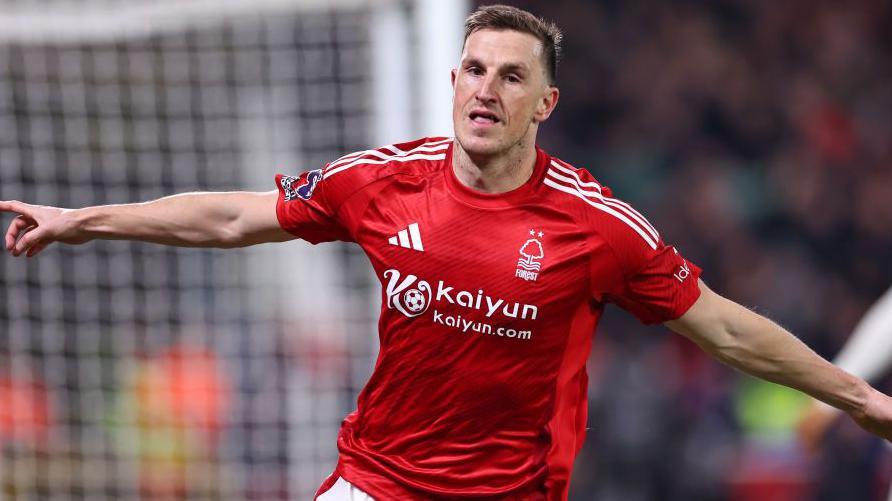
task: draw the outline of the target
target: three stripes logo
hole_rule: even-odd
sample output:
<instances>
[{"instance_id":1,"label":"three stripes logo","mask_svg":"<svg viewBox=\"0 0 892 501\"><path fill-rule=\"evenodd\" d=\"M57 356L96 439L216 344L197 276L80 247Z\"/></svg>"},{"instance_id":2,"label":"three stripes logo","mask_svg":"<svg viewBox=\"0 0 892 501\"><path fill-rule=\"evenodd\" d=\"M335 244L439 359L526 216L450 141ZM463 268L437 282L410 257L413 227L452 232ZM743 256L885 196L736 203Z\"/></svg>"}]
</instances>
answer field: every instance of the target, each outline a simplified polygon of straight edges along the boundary
<instances>
[{"instance_id":1,"label":"three stripes logo","mask_svg":"<svg viewBox=\"0 0 892 501\"><path fill-rule=\"evenodd\" d=\"M397 235L392 236L388 239L388 243L391 245L397 246L408 249L413 249L421 252L425 251L423 245L418 223L417 222L413 222L405 229L400 230Z\"/></svg>"}]
</instances>

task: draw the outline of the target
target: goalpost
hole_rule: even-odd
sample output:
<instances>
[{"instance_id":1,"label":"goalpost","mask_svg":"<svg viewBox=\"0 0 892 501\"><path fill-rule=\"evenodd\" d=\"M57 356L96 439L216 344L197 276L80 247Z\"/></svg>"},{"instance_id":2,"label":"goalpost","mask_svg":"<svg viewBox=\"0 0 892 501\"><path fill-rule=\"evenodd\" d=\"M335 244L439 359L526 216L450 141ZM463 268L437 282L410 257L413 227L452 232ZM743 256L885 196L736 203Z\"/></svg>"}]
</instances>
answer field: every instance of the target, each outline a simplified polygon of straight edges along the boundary
<instances>
[{"instance_id":1,"label":"goalpost","mask_svg":"<svg viewBox=\"0 0 892 501\"><path fill-rule=\"evenodd\" d=\"M334 465L339 420L352 409L374 363L380 289L356 245L275 244L228 251L169 248L128 242L96 242L82 246L54 246L32 261L0 256L0 499L308 499ZM451 134L449 68L458 58L468 0L0 0L0 198L71 207L142 201L178 192L202 190L273 190L273 174L311 170L350 151L421 136Z\"/></svg>"}]
</instances>

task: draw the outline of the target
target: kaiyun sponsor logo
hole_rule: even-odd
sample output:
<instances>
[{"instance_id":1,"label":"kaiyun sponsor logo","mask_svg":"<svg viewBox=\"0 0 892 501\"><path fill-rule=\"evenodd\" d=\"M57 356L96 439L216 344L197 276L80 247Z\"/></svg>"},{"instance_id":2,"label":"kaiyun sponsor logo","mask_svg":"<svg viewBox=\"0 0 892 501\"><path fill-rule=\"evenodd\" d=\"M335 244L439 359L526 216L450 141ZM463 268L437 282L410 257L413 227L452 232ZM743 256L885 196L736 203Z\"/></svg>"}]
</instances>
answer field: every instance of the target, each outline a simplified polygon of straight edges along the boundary
<instances>
[{"instance_id":1,"label":"kaiyun sponsor logo","mask_svg":"<svg viewBox=\"0 0 892 501\"><path fill-rule=\"evenodd\" d=\"M389 269L382 274L387 281L385 288L387 308L396 309L408 317L416 317L426 312L432 302L452 304L469 309L483 311L488 319L500 315L506 318L535 320L539 314L537 305L509 301L487 295L482 288L474 292L457 289L441 280L437 282L435 291L428 281L419 279L415 274L403 275L399 270Z\"/></svg>"},{"instance_id":2,"label":"kaiyun sponsor logo","mask_svg":"<svg viewBox=\"0 0 892 501\"><path fill-rule=\"evenodd\" d=\"M434 310L433 315L433 322L439 324L454 328L464 333L471 332L525 340L531 339L532 335L532 330L519 330L514 328L494 326L488 323L466 319L459 315L450 315Z\"/></svg>"}]
</instances>

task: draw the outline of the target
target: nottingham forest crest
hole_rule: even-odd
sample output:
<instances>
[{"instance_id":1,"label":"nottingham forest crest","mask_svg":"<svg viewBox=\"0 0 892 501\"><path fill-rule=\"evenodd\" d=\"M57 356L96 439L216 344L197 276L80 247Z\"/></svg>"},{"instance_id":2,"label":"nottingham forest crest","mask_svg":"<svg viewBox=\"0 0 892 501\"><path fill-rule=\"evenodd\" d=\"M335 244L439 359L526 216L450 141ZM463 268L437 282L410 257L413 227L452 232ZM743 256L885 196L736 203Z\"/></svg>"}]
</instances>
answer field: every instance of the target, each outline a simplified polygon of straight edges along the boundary
<instances>
[{"instance_id":1,"label":"nottingham forest crest","mask_svg":"<svg viewBox=\"0 0 892 501\"><path fill-rule=\"evenodd\" d=\"M520 257L518 261L515 276L527 281L536 281L541 268L541 264L540 260L544 257L544 251L543 246L540 240L544 235L542 231L529 230L529 233L532 238L527 239L521 247L519 251Z\"/></svg>"}]
</instances>

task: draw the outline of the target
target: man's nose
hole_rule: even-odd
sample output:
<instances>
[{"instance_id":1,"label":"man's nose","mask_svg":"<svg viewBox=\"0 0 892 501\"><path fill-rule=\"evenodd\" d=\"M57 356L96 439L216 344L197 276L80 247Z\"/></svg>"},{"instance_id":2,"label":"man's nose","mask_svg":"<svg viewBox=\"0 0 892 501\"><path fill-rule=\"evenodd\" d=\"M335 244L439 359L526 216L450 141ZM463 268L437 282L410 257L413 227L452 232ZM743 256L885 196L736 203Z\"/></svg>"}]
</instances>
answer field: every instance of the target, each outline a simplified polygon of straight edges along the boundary
<instances>
[{"instance_id":1,"label":"man's nose","mask_svg":"<svg viewBox=\"0 0 892 501\"><path fill-rule=\"evenodd\" d=\"M477 91L476 96L477 99L482 102L491 102L495 100L497 95L497 85L498 81L496 77L494 76L487 75L481 83Z\"/></svg>"}]
</instances>

